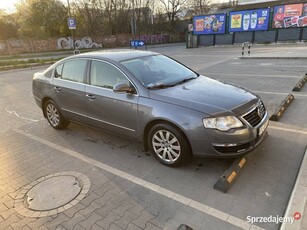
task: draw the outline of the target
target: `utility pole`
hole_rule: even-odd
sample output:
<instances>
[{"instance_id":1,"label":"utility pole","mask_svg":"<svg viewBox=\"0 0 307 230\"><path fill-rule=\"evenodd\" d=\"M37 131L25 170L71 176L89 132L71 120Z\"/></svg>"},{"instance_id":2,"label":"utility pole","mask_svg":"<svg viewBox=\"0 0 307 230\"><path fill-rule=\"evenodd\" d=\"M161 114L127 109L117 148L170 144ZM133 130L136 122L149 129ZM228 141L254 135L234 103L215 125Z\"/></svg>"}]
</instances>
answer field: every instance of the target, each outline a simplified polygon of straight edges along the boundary
<instances>
[{"instance_id":1,"label":"utility pole","mask_svg":"<svg viewBox=\"0 0 307 230\"><path fill-rule=\"evenodd\" d=\"M133 15L131 21L131 26L132 34L134 35L134 39L136 39L136 35L137 31L136 24L135 11L135 7L134 0L132 0L132 7L133 13L132 11Z\"/></svg>"}]
</instances>

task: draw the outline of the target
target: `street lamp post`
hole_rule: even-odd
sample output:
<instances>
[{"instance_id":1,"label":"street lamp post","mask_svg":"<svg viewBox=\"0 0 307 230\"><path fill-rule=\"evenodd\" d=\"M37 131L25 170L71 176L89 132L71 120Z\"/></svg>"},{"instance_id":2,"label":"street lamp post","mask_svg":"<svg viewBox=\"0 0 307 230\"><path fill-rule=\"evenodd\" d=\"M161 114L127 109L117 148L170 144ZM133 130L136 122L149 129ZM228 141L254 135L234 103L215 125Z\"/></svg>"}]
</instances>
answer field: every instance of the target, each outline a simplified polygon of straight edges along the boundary
<instances>
[{"instance_id":1,"label":"street lamp post","mask_svg":"<svg viewBox=\"0 0 307 230\"><path fill-rule=\"evenodd\" d=\"M73 46L73 50L75 50L75 45L73 31L74 30L70 29L71 30L72 42ZM68 10L69 18L71 18L70 4L69 0L67 0Z\"/></svg>"}]
</instances>

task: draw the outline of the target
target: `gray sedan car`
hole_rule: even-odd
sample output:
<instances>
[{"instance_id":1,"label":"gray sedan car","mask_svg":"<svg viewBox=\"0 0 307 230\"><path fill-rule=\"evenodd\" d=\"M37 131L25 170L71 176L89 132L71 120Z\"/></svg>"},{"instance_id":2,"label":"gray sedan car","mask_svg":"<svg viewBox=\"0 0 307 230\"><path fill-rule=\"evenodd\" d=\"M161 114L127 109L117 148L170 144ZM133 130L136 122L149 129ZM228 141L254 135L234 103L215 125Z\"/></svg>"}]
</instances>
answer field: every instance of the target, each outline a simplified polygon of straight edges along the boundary
<instances>
[{"instance_id":1,"label":"gray sedan car","mask_svg":"<svg viewBox=\"0 0 307 230\"><path fill-rule=\"evenodd\" d=\"M35 73L33 79L33 92L36 103L41 108L45 117L51 126L56 129L63 129L71 122L84 124L121 134L130 138L143 142L145 150L151 150L156 159L167 166L177 166L187 161L190 156L195 155L219 157L233 157L248 153L257 147L264 138L268 124L268 114L263 103L259 97L246 89L227 84L202 76L180 63L168 57L158 53L147 51L125 50L112 50L86 53L73 56L60 60L43 72Z\"/></svg>"}]
</instances>

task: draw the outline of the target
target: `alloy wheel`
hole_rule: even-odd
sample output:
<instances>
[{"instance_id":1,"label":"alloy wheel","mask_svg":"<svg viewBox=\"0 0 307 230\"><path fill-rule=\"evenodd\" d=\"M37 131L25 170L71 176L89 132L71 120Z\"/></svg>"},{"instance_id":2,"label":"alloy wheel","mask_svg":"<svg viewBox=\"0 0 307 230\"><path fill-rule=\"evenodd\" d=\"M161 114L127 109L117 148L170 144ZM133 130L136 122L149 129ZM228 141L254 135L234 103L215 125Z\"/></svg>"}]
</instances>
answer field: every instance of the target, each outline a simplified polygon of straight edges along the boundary
<instances>
[{"instance_id":1,"label":"alloy wheel","mask_svg":"<svg viewBox=\"0 0 307 230\"><path fill-rule=\"evenodd\" d=\"M174 134L167 130L159 130L153 135L152 140L152 145L155 152L160 159L166 162L170 163L174 162L180 157L181 149L180 143Z\"/></svg>"}]
</instances>

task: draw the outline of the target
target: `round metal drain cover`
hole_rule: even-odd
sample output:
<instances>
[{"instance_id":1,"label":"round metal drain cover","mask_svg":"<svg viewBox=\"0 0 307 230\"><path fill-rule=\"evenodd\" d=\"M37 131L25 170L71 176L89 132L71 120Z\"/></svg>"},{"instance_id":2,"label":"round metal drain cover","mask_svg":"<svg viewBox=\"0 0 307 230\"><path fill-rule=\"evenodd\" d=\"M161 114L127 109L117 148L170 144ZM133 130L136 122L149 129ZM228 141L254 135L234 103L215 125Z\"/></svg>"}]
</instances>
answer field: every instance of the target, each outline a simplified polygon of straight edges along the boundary
<instances>
[{"instance_id":1,"label":"round metal drain cover","mask_svg":"<svg viewBox=\"0 0 307 230\"><path fill-rule=\"evenodd\" d=\"M30 189L26 195L26 201L29 209L31 210L42 211L54 209L62 206L68 203L74 199L78 195L81 190L80 185L76 177L71 176L60 176L56 177L52 177L36 185L31 189Z\"/></svg>"},{"instance_id":2,"label":"round metal drain cover","mask_svg":"<svg viewBox=\"0 0 307 230\"><path fill-rule=\"evenodd\" d=\"M40 178L28 185L23 189L20 192L16 197L15 202L15 208L18 213L25 216L37 217L41 217L53 215L64 211L72 207L83 199L86 195L88 191L90 186L90 182L88 178L84 175L76 172L63 172L53 174Z\"/></svg>"}]
</instances>

